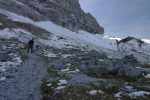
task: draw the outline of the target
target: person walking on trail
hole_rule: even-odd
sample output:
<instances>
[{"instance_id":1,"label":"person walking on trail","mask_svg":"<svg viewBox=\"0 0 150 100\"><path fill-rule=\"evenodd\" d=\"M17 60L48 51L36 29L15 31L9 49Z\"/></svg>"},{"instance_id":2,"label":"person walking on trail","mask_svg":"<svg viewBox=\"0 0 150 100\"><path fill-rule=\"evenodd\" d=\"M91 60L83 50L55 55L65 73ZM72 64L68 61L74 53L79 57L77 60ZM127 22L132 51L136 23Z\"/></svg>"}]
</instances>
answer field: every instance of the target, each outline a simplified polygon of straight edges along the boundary
<instances>
[{"instance_id":1,"label":"person walking on trail","mask_svg":"<svg viewBox=\"0 0 150 100\"><path fill-rule=\"evenodd\" d=\"M33 53L33 49L34 41L32 37L32 40L29 40L28 45L28 54L31 50L31 53Z\"/></svg>"}]
</instances>

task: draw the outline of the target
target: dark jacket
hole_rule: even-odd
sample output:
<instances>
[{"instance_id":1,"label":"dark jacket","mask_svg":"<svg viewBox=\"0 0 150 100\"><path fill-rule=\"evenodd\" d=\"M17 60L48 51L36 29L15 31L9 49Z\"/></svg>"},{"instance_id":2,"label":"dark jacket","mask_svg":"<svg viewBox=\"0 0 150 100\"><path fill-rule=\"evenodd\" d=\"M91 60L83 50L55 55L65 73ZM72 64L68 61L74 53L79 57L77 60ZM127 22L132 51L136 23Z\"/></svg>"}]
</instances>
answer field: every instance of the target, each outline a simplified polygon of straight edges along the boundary
<instances>
[{"instance_id":1,"label":"dark jacket","mask_svg":"<svg viewBox=\"0 0 150 100\"><path fill-rule=\"evenodd\" d=\"M33 46L34 44L34 40L30 40L28 43L29 46Z\"/></svg>"}]
</instances>

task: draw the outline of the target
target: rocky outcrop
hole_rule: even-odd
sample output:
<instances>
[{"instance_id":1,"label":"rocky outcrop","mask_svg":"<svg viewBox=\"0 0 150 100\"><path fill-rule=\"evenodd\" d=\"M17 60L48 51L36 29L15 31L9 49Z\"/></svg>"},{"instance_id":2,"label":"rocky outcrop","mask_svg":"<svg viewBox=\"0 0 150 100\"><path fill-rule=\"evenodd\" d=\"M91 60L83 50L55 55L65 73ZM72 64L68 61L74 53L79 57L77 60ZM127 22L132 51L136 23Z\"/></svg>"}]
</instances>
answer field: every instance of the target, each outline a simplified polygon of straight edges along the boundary
<instances>
[{"instance_id":1,"label":"rocky outcrop","mask_svg":"<svg viewBox=\"0 0 150 100\"><path fill-rule=\"evenodd\" d=\"M79 68L82 72L83 72L90 75L102 75L109 74L122 76L133 77L137 77L142 75L142 70L138 69L136 69L132 63L138 63L136 59L133 56L132 59L126 59L127 57L126 55L124 58L120 59L116 59L112 60L106 57L108 56L104 55L103 55L95 51L95 53L91 52L88 53L88 54L78 61L77 60ZM129 62L132 61L131 60L136 62Z\"/></svg>"},{"instance_id":2,"label":"rocky outcrop","mask_svg":"<svg viewBox=\"0 0 150 100\"><path fill-rule=\"evenodd\" d=\"M36 21L40 21L49 20L53 21L54 23L72 30L74 31L78 31L79 29L87 31L92 33L96 33L103 34L104 32L104 28L100 26L94 17L89 13L85 13L81 8L79 2L79 0L11 0L13 1L7 0L1 0L0 4L0 8L16 13L20 15L28 17Z\"/></svg>"},{"instance_id":3,"label":"rocky outcrop","mask_svg":"<svg viewBox=\"0 0 150 100\"><path fill-rule=\"evenodd\" d=\"M45 38L50 37L51 33L39 27L35 26L31 24L21 22L15 21L12 20L7 17L2 15L1 13L0 15L0 23L2 23L2 25L0 25L0 30L8 28L19 28L27 31L30 32L37 37L39 37L43 39L47 39ZM22 34L20 31L20 34L24 35L23 31Z\"/></svg>"}]
</instances>

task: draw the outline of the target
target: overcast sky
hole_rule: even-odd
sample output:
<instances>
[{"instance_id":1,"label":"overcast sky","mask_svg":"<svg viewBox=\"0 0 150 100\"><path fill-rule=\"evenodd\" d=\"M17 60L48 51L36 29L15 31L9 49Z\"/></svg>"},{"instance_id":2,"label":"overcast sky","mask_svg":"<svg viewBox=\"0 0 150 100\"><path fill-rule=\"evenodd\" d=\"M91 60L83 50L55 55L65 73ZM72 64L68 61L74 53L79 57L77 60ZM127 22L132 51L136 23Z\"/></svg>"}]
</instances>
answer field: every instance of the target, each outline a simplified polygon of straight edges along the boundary
<instances>
[{"instance_id":1,"label":"overcast sky","mask_svg":"<svg viewBox=\"0 0 150 100\"><path fill-rule=\"evenodd\" d=\"M80 0L81 7L82 7L84 11L89 12L97 19L100 24L101 25L105 28L105 32L109 34L114 34L135 35L139 37L144 38L150 39L150 0Z\"/></svg>"}]
</instances>

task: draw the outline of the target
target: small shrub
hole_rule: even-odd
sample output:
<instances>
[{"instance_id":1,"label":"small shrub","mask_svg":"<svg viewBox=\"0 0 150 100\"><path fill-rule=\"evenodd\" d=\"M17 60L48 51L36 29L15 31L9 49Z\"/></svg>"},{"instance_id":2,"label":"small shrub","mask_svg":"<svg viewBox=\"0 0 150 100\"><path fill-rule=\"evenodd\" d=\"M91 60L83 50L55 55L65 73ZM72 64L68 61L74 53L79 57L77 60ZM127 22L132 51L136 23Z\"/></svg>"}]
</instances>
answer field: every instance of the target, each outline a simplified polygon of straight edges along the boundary
<instances>
[{"instance_id":1,"label":"small shrub","mask_svg":"<svg viewBox=\"0 0 150 100\"><path fill-rule=\"evenodd\" d=\"M49 86L47 86L48 82L47 83L44 79L41 85L41 91L44 93L49 93Z\"/></svg>"},{"instance_id":2,"label":"small shrub","mask_svg":"<svg viewBox=\"0 0 150 100\"><path fill-rule=\"evenodd\" d=\"M150 68L150 64L143 64L142 67L145 68Z\"/></svg>"}]
</instances>

